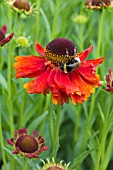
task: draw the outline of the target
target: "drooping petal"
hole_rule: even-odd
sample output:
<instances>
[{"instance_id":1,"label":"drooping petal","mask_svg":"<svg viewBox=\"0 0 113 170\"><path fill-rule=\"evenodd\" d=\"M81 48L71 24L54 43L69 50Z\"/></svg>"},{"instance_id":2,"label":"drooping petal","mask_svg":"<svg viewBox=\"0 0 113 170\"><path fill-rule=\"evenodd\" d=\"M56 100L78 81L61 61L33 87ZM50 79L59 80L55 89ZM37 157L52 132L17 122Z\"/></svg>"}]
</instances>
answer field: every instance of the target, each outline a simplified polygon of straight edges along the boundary
<instances>
[{"instance_id":1,"label":"drooping petal","mask_svg":"<svg viewBox=\"0 0 113 170\"><path fill-rule=\"evenodd\" d=\"M0 45L2 46L9 42L13 37L14 35L14 33L10 34L7 38L6 36L1 42L0 40Z\"/></svg>"},{"instance_id":2,"label":"drooping petal","mask_svg":"<svg viewBox=\"0 0 113 170\"><path fill-rule=\"evenodd\" d=\"M92 86L93 85L83 79L80 75L78 71L74 71L71 73L71 77L73 84L74 84L78 87L79 91L79 95L86 95L88 98L90 95L90 93L94 93L94 87Z\"/></svg>"},{"instance_id":3,"label":"drooping petal","mask_svg":"<svg viewBox=\"0 0 113 170\"><path fill-rule=\"evenodd\" d=\"M13 138L9 139L8 138L7 143L13 146L15 146L15 142Z\"/></svg>"},{"instance_id":4,"label":"drooping petal","mask_svg":"<svg viewBox=\"0 0 113 170\"><path fill-rule=\"evenodd\" d=\"M17 130L15 130L14 135L15 139L18 139L19 135L19 131Z\"/></svg>"},{"instance_id":5,"label":"drooping petal","mask_svg":"<svg viewBox=\"0 0 113 170\"><path fill-rule=\"evenodd\" d=\"M55 76L57 71L56 72L56 68L53 68L51 71L51 72L47 80L48 81L48 85L49 85L51 91L53 92L57 91L58 93L58 89L59 89L54 79Z\"/></svg>"},{"instance_id":6,"label":"drooping petal","mask_svg":"<svg viewBox=\"0 0 113 170\"><path fill-rule=\"evenodd\" d=\"M53 92L52 94L52 101L54 105L57 105L59 101L58 100L56 97L57 96L54 96Z\"/></svg>"},{"instance_id":7,"label":"drooping petal","mask_svg":"<svg viewBox=\"0 0 113 170\"><path fill-rule=\"evenodd\" d=\"M94 84L98 86L100 85L100 81L99 83L100 79L99 75L95 74L90 75L92 74L84 74L83 70L81 70L83 69L79 70L79 72L82 78L85 82L88 82L92 84L93 85Z\"/></svg>"},{"instance_id":8,"label":"drooping petal","mask_svg":"<svg viewBox=\"0 0 113 170\"><path fill-rule=\"evenodd\" d=\"M87 66L86 64L86 68L84 65L84 67L80 67L79 66L78 71L85 75L89 76L89 77L93 75L94 73L95 75L96 70L93 65L92 62L91 64Z\"/></svg>"},{"instance_id":9,"label":"drooping petal","mask_svg":"<svg viewBox=\"0 0 113 170\"><path fill-rule=\"evenodd\" d=\"M93 48L92 44L89 48L82 52L78 54L78 58L79 57L81 61L85 60L89 54L90 54L93 49Z\"/></svg>"},{"instance_id":10,"label":"drooping petal","mask_svg":"<svg viewBox=\"0 0 113 170\"><path fill-rule=\"evenodd\" d=\"M2 29L2 31L4 34L5 36L7 32L7 28L6 25L3 25L1 31Z\"/></svg>"},{"instance_id":11,"label":"drooping petal","mask_svg":"<svg viewBox=\"0 0 113 170\"><path fill-rule=\"evenodd\" d=\"M15 154L19 154L20 152L19 148L17 146L12 153Z\"/></svg>"},{"instance_id":12,"label":"drooping petal","mask_svg":"<svg viewBox=\"0 0 113 170\"><path fill-rule=\"evenodd\" d=\"M100 79L99 78L96 74L96 67L98 63L99 65L101 61L102 63L103 59L102 57L99 61L98 59L98 62L95 62L95 60L93 65L93 60L87 60L90 62L85 61L85 62L82 66L78 68L78 71L81 76L85 81L89 81L90 83L99 85L100 83L99 84Z\"/></svg>"},{"instance_id":13,"label":"drooping petal","mask_svg":"<svg viewBox=\"0 0 113 170\"><path fill-rule=\"evenodd\" d=\"M41 55L44 56L44 48L39 44L35 44L36 51Z\"/></svg>"},{"instance_id":14,"label":"drooping petal","mask_svg":"<svg viewBox=\"0 0 113 170\"><path fill-rule=\"evenodd\" d=\"M29 158L38 158L39 156L37 154L33 153L26 153L26 156Z\"/></svg>"},{"instance_id":15,"label":"drooping petal","mask_svg":"<svg viewBox=\"0 0 113 170\"><path fill-rule=\"evenodd\" d=\"M35 77L39 75L45 71L46 67L44 64L45 61L47 61L43 58L31 55L26 57L24 56L19 56L15 57L16 62L14 64L14 68L16 71L16 78L25 77Z\"/></svg>"},{"instance_id":16,"label":"drooping petal","mask_svg":"<svg viewBox=\"0 0 113 170\"><path fill-rule=\"evenodd\" d=\"M104 61L104 57L102 57L97 59L91 60L87 60L85 63L85 65L90 64L92 63L95 68Z\"/></svg>"},{"instance_id":17,"label":"drooping petal","mask_svg":"<svg viewBox=\"0 0 113 170\"><path fill-rule=\"evenodd\" d=\"M35 80L33 80L29 82L25 84L24 83L24 88L26 88L26 91L31 94L37 93L36 92L35 88L34 90Z\"/></svg>"},{"instance_id":18,"label":"drooping petal","mask_svg":"<svg viewBox=\"0 0 113 170\"><path fill-rule=\"evenodd\" d=\"M35 130L34 129L31 135L31 136L35 137L36 134L36 139L39 135L39 133Z\"/></svg>"},{"instance_id":19,"label":"drooping petal","mask_svg":"<svg viewBox=\"0 0 113 170\"><path fill-rule=\"evenodd\" d=\"M60 90L59 94L60 93L59 98L59 102L62 106L64 103L67 103L68 105L69 101L69 97L66 92L64 92Z\"/></svg>"},{"instance_id":20,"label":"drooping petal","mask_svg":"<svg viewBox=\"0 0 113 170\"><path fill-rule=\"evenodd\" d=\"M55 68L53 68L48 78L48 85L50 88L51 93L52 91L52 101L55 105L59 102L61 105L65 102L68 103L69 101L68 94L67 96L66 92L60 90L59 86L57 85L54 79L55 76L57 72L57 69Z\"/></svg>"},{"instance_id":21,"label":"drooping petal","mask_svg":"<svg viewBox=\"0 0 113 170\"><path fill-rule=\"evenodd\" d=\"M66 92L68 94L73 93L79 90L78 89L74 84L73 84L69 78L69 76L70 75L66 74L59 69L58 69L56 73L55 78L54 78L57 85L61 90Z\"/></svg>"},{"instance_id":22,"label":"drooping petal","mask_svg":"<svg viewBox=\"0 0 113 170\"><path fill-rule=\"evenodd\" d=\"M49 85L43 92L44 96L47 96L45 95L50 93L50 90Z\"/></svg>"},{"instance_id":23,"label":"drooping petal","mask_svg":"<svg viewBox=\"0 0 113 170\"><path fill-rule=\"evenodd\" d=\"M82 103L80 104L85 103L83 102L88 99L87 98L85 95L78 95L74 93L75 94L70 94L70 99L71 99L73 104L76 105L78 103Z\"/></svg>"},{"instance_id":24,"label":"drooping petal","mask_svg":"<svg viewBox=\"0 0 113 170\"><path fill-rule=\"evenodd\" d=\"M21 136L26 135L28 134L27 130L25 128L21 128L19 131L19 135Z\"/></svg>"},{"instance_id":25,"label":"drooping petal","mask_svg":"<svg viewBox=\"0 0 113 170\"><path fill-rule=\"evenodd\" d=\"M42 74L38 77L36 78L35 83L34 89L35 89L37 93L41 93L47 88L48 84L47 79L51 71L50 67L48 70L47 70Z\"/></svg>"},{"instance_id":26,"label":"drooping petal","mask_svg":"<svg viewBox=\"0 0 113 170\"><path fill-rule=\"evenodd\" d=\"M54 92L52 92L52 101L54 105L58 104L59 102L62 106L64 103L69 103L69 96L64 92L60 90L56 93Z\"/></svg>"}]
</instances>

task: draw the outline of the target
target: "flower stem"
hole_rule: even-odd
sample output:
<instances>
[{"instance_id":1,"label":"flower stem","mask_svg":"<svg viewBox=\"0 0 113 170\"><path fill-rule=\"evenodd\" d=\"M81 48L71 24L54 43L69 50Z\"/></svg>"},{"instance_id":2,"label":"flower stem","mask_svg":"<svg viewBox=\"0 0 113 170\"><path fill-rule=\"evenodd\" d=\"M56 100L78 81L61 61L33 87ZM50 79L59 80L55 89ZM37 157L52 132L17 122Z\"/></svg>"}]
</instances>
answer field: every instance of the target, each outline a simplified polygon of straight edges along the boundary
<instances>
[{"instance_id":1,"label":"flower stem","mask_svg":"<svg viewBox=\"0 0 113 170\"><path fill-rule=\"evenodd\" d=\"M25 105L25 100L26 96L24 92L22 95L22 99L21 97L22 101L20 111L19 124L19 129L23 127L23 118Z\"/></svg>"},{"instance_id":2,"label":"flower stem","mask_svg":"<svg viewBox=\"0 0 113 170\"><path fill-rule=\"evenodd\" d=\"M103 9L101 13L99 13L100 15L98 22L98 36L97 49L97 53L96 58L100 57L100 52L102 41L102 35L103 31L102 31L104 27L103 26L104 21L103 23L104 19L104 11Z\"/></svg>"},{"instance_id":3,"label":"flower stem","mask_svg":"<svg viewBox=\"0 0 113 170\"><path fill-rule=\"evenodd\" d=\"M23 161L23 166L22 170L27 170L27 159L25 157Z\"/></svg>"},{"instance_id":4,"label":"flower stem","mask_svg":"<svg viewBox=\"0 0 113 170\"><path fill-rule=\"evenodd\" d=\"M56 128L55 140L56 139L60 138L59 137L59 133L60 121L60 116L61 110L61 106L58 102L57 115Z\"/></svg>"},{"instance_id":5,"label":"flower stem","mask_svg":"<svg viewBox=\"0 0 113 170\"><path fill-rule=\"evenodd\" d=\"M92 116L94 108L95 100L95 96L93 93L92 97L90 110L87 123L85 133L83 138L83 142L81 147L81 151L83 151L86 147L87 142L88 138L88 135L91 124Z\"/></svg>"},{"instance_id":6,"label":"flower stem","mask_svg":"<svg viewBox=\"0 0 113 170\"><path fill-rule=\"evenodd\" d=\"M44 111L42 112L46 112L48 109L49 108L51 95L49 93L46 97L45 106L44 107ZM46 118L44 118L40 126L40 133L44 133L43 132L45 125Z\"/></svg>"},{"instance_id":7,"label":"flower stem","mask_svg":"<svg viewBox=\"0 0 113 170\"><path fill-rule=\"evenodd\" d=\"M4 170L7 170L6 158L4 148L3 150L2 146L4 146L3 138L2 127L2 120L1 109L0 110L0 143L1 145L2 155L4 167ZM1 108L1 104L0 107Z\"/></svg>"},{"instance_id":8,"label":"flower stem","mask_svg":"<svg viewBox=\"0 0 113 170\"><path fill-rule=\"evenodd\" d=\"M109 162L110 156L112 153L113 137L113 132L112 132L109 142L105 155L101 163L100 170L106 170L107 166Z\"/></svg>"},{"instance_id":9,"label":"flower stem","mask_svg":"<svg viewBox=\"0 0 113 170\"><path fill-rule=\"evenodd\" d=\"M60 122L60 118L61 106L59 103L57 109L57 113L56 124L55 131L52 131L56 133L52 135L54 135L54 140L52 140L53 145L52 152L50 157L54 157L55 158L56 157L59 146L59 134Z\"/></svg>"},{"instance_id":10,"label":"flower stem","mask_svg":"<svg viewBox=\"0 0 113 170\"><path fill-rule=\"evenodd\" d=\"M78 105L78 107L76 115L76 121L74 129L73 141L73 145L75 145L78 139L79 135L79 125L80 121L81 109L82 109L81 105Z\"/></svg>"},{"instance_id":11,"label":"flower stem","mask_svg":"<svg viewBox=\"0 0 113 170\"><path fill-rule=\"evenodd\" d=\"M7 73L8 81L8 96L9 110L9 116L10 126L10 130L11 136L13 136L14 128L13 113L12 101L11 96L11 63L12 65L11 58L11 53L10 55L11 52L9 51L12 51L12 47L11 45L9 49L8 64L8 69Z\"/></svg>"},{"instance_id":12,"label":"flower stem","mask_svg":"<svg viewBox=\"0 0 113 170\"><path fill-rule=\"evenodd\" d=\"M13 111L13 105L12 100L11 85L11 74L12 60L12 56L13 56L12 52L14 51L13 48L14 48L13 45L13 41L11 41L9 49L8 62L7 78L8 80L8 96L9 110L9 116L10 126L10 130L11 136L13 136L14 128ZM16 14L14 27L13 30L14 32L16 28L18 14Z\"/></svg>"},{"instance_id":13,"label":"flower stem","mask_svg":"<svg viewBox=\"0 0 113 170\"><path fill-rule=\"evenodd\" d=\"M60 121L60 117L61 109L61 105L58 103L57 113L56 126L55 140L55 141L54 145L55 143L54 147L57 146L56 148L56 152L54 156L55 159L59 146L59 135Z\"/></svg>"},{"instance_id":14,"label":"flower stem","mask_svg":"<svg viewBox=\"0 0 113 170\"><path fill-rule=\"evenodd\" d=\"M96 163L95 166L95 170L98 170L99 169L99 165L100 161L103 151L103 150L105 146L105 142L109 129L110 126L113 120L113 108L111 112L111 113L107 122L106 123L106 124L104 128L102 136L101 141L98 152L97 157Z\"/></svg>"},{"instance_id":15,"label":"flower stem","mask_svg":"<svg viewBox=\"0 0 113 170\"><path fill-rule=\"evenodd\" d=\"M2 55L2 50L0 48L0 54L1 58L0 65L0 72L1 74L4 64L4 57Z\"/></svg>"}]
</instances>

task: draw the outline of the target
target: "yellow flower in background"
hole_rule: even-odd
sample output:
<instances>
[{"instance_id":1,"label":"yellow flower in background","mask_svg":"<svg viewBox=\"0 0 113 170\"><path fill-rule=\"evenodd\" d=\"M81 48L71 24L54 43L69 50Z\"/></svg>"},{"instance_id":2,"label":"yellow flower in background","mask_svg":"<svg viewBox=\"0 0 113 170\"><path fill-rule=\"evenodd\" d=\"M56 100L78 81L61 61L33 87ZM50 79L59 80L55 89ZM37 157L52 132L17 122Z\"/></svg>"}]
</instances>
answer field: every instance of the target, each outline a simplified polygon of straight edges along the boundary
<instances>
[{"instance_id":1,"label":"yellow flower in background","mask_svg":"<svg viewBox=\"0 0 113 170\"><path fill-rule=\"evenodd\" d=\"M36 12L36 8L35 10L36 6L35 8L35 3L32 4L30 3L26 0L12 0L11 2L11 0L7 2L12 8L12 9L22 15L22 18L24 14L24 18L25 17L32 14Z\"/></svg>"},{"instance_id":2,"label":"yellow flower in background","mask_svg":"<svg viewBox=\"0 0 113 170\"><path fill-rule=\"evenodd\" d=\"M87 22L88 18L84 15L76 15L76 14L72 16L73 23L74 22L75 22L79 24L83 24Z\"/></svg>"},{"instance_id":3,"label":"yellow flower in background","mask_svg":"<svg viewBox=\"0 0 113 170\"><path fill-rule=\"evenodd\" d=\"M42 159L43 164L44 164L42 168L38 167L39 170L71 170L67 167L69 167L70 163L66 164L66 162L63 166L63 161L60 161L60 163L56 163L53 157L51 162L48 158L47 161L47 163L45 163Z\"/></svg>"},{"instance_id":4,"label":"yellow flower in background","mask_svg":"<svg viewBox=\"0 0 113 170\"><path fill-rule=\"evenodd\" d=\"M24 36L18 36L20 37L16 38L16 40L15 40L17 44L17 47L29 47L31 45L30 38L29 36L28 38Z\"/></svg>"}]
</instances>

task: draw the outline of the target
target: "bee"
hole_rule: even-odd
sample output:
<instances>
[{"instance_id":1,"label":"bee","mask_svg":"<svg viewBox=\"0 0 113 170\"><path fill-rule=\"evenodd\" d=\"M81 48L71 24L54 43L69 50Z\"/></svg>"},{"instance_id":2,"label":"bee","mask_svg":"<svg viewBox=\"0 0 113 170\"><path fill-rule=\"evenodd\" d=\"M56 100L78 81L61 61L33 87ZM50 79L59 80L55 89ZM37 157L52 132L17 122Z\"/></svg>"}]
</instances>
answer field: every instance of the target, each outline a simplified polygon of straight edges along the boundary
<instances>
[{"instance_id":1,"label":"bee","mask_svg":"<svg viewBox=\"0 0 113 170\"><path fill-rule=\"evenodd\" d=\"M75 46L74 51L74 56L72 57L70 57L67 48L66 51L66 57L68 58L68 62L62 62L61 66L60 64L60 69L65 73L71 72L73 70L77 69L80 65L81 62L79 57L77 57L77 50Z\"/></svg>"}]
</instances>

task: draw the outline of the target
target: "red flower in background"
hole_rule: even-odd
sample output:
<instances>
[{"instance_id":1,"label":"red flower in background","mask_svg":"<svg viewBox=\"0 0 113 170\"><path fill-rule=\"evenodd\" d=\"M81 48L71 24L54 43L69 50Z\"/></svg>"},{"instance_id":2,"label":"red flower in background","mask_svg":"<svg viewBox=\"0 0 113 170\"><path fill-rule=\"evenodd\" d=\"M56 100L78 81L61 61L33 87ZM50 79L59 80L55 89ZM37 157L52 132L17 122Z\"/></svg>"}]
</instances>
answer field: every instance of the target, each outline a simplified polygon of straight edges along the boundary
<instances>
[{"instance_id":1,"label":"red flower in background","mask_svg":"<svg viewBox=\"0 0 113 170\"><path fill-rule=\"evenodd\" d=\"M45 146L45 141L39 134L36 130L33 131L31 135L28 135L27 129L23 128L19 130L15 130L15 133L14 138L9 139L7 140L8 144L12 145L14 147L14 151L11 153L16 154L20 154L21 156L25 156L29 158L38 158L40 153L44 152L45 151L49 149L47 148L49 147Z\"/></svg>"},{"instance_id":2,"label":"red flower in background","mask_svg":"<svg viewBox=\"0 0 113 170\"><path fill-rule=\"evenodd\" d=\"M94 93L94 89L102 84L100 84L100 79L98 74L96 74L96 67L103 62L104 58L103 57L98 59L90 60L85 60L86 58L92 50L94 46L91 46L83 52L79 53L74 43L71 41L64 38L57 38L52 41L48 44L47 44L45 50L41 45L37 44L35 45L36 49L41 56L42 57L32 55L26 56L18 56L15 58L16 62L14 64L14 68L16 71L16 78L26 77L29 78L33 78L35 79L25 84L24 87L28 90L26 91L32 94L33 93L37 93L39 94L43 92L44 95L51 92L52 94L52 102L55 104L59 103L62 104L65 102L68 103L70 98L72 100L73 104L80 103L82 103L87 100L91 93Z\"/></svg>"},{"instance_id":3,"label":"red flower in background","mask_svg":"<svg viewBox=\"0 0 113 170\"><path fill-rule=\"evenodd\" d=\"M0 46L2 46L9 42L12 38L14 34L15 33L12 33L8 36L6 38L7 29L6 25L3 25L1 30L0 31Z\"/></svg>"},{"instance_id":4,"label":"red flower in background","mask_svg":"<svg viewBox=\"0 0 113 170\"><path fill-rule=\"evenodd\" d=\"M108 70L108 74L106 76L106 91L109 91L113 93L113 77L112 68L109 68Z\"/></svg>"}]
</instances>

